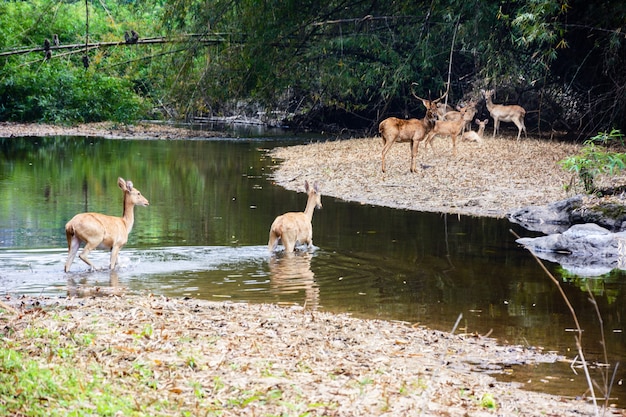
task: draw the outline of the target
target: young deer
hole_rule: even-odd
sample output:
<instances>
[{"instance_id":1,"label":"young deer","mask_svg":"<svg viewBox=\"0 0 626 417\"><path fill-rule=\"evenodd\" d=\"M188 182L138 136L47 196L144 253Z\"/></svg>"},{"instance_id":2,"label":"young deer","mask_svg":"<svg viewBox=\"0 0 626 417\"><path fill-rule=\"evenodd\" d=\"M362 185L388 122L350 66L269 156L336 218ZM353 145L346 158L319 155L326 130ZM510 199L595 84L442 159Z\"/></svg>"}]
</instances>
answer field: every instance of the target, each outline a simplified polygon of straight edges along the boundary
<instances>
[{"instance_id":1,"label":"young deer","mask_svg":"<svg viewBox=\"0 0 626 417\"><path fill-rule=\"evenodd\" d=\"M482 144L485 127L488 123L488 118L483 121L476 119L475 122L479 127L477 132L470 130L463 133L462 140L467 141L473 141Z\"/></svg>"},{"instance_id":2,"label":"young deer","mask_svg":"<svg viewBox=\"0 0 626 417\"><path fill-rule=\"evenodd\" d=\"M395 117L391 117L384 120L379 124L379 132L381 135L383 143L382 156L382 172L386 172L385 165L385 155L394 143L411 142L411 172L416 172L416 164L415 159L417 155L418 151L419 142L423 140L435 124L437 112L437 103L440 99L433 101L423 99L416 96L422 101L427 110L424 119L400 119Z\"/></svg>"},{"instance_id":3,"label":"young deer","mask_svg":"<svg viewBox=\"0 0 626 417\"><path fill-rule=\"evenodd\" d=\"M88 255L94 248L105 248L111 250L110 263L110 269L114 269L120 249L127 243L128 236L132 229L134 222L134 205L149 206L148 200L141 195L140 191L134 188L131 181L125 181L121 176L118 180L118 186L124 191L123 208L123 217L117 217L96 213L80 213L73 217L65 226L68 248L68 258L65 265L65 272L68 272L81 243L86 243L79 257L94 270L96 269L92 262L88 259Z\"/></svg>"},{"instance_id":4,"label":"young deer","mask_svg":"<svg viewBox=\"0 0 626 417\"><path fill-rule=\"evenodd\" d=\"M428 134L425 140L425 146L430 145L432 150L433 148L432 142L435 136L451 136L453 143L453 152L456 156L456 142L457 138L461 133L464 128L466 122L464 117L468 107L464 107L459 110L460 116L455 120L438 120Z\"/></svg>"},{"instance_id":5,"label":"young deer","mask_svg":"<svg viewBox=\"0 0 626 417\"><path fill-rule=\"evenodd\" d=\"M521 135L523 129L526 139L527 137L526 128L524 122L524 118L526 112L524 108L518 105L503 105L493 104L492 99L495 90L481 90L485 98L488 111L494 120L494 131L493 136L494 138L499 128L500 122L512 122L517 126L518 130L517 140L519 140Z\"/></svg>"},{"instance_id":6,"label":"young deer","mask_svg":"<svg viewBox=\"0 0 626 417\"><path fill-rule=\"evenodd\" d=\"M313 213L315 208L322 209L320 188L316 182L311 188L307 180L305 182L305 190L308 195L307 205L304 212L290 212L280 215L275 219L270 228L269 235L268 248L270 252L274 251L280 241L283 245L287 254L293 252L295 247L298 243L305 244L310 248L312 247L312 221Z\"/></svg>"},{"instance_id":7,"label":"young deer","mask_svg":"<svg viewBox=\"0 0 626 417\"><path fill-rule=\"evenodd\" d=\"M461 133L471 130L471 123L473 119L477 112L476 105L477 103L472 99L464 108L466 109L462 115L460 111L462 107L458 106L456 111L449 111L442 116L439 120L447 120L452 121L459 120L461 117L465 122Z\"/></svg>"}]
</instances>

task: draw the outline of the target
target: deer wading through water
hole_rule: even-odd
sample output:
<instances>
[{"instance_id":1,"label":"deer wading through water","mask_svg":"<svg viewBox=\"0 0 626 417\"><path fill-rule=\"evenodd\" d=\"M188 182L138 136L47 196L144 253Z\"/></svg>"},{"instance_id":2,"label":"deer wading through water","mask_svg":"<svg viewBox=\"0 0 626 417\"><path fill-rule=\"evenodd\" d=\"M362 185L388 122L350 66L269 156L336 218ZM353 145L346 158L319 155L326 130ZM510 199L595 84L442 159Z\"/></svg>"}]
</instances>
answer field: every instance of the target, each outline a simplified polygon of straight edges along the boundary
<instances>
[{"instance_id":1,"label":"deer wading through water","mask_svg":"<svg viewBox=\"0 0 626 417\"><path fill-rule=\"evenodd\" d=\"M93 249L100 248L111 250L110 263L110 269L114 269L120 249L126 244L134 223L134 205L149 206L149 201L142 196L141 192L133 187L133 183L120 177L117 184L124 191L123 206L123 217L116 217L92 212L76 214L65 226L68 248L68 258L65 265L65 272L68 272L81 243L86 243L79 258L89 265L92 271L96 269L92 262L88 259L88 255Z\"/></svg>"},{"instance_id":2,"label":"deer wading through water","mask_svg":"<svg viewBox=\"0 0 626 417\"><path fill-rule=\"evenodd\" d=\"M292 253L297 244L306 244L310 249L312 246L312 221L313 213L315 208L322 209L320 188L316 182L310 187L308 181L305 181L305 190L308 195L307 203L304 212L289 212L276 217L270 228L269 234L268 249L271 253L275 250L279 242L283 244L286 253Z\"/></svg>"},{"instance_id":3,"label":"deer wading through water","mask_svg":"<svg viewBox=\"0 0 626 417\"><path fill-rule=\"evenodd\" d=\"M524 121L526 110L522 107L518 105L505 105L493 104L492 99L495 90L481 90L485 98L488 111L494 120L494 125L493 138L499 129L500 122L512 122L517 126L518 130L517 140L519 140L523 129L526 139L527 137L527 133Z\"/></svg>"},{"instance_id":4,"label":"deer wading through water","mask_svg":"<svg viewBox=\"0 0 626 417\"><path fill-rule=\"evenodd\" d=\"M413 94L417 99L421 100L426 109L426 116L422 119L400 119L395 117L391 117L384 120L379 124L379 132L381 135L383 143L382 156L382 172L386 172L385 161L385 155L394 143L411 142L411 172L416 172L416 164L415 159L418 152L419 143L426 138L426 136L434 126L437 116L437 103L444 98L447 92L443 96L436 100L432 101L421 98Z\"/></svg>"}]
</instances>

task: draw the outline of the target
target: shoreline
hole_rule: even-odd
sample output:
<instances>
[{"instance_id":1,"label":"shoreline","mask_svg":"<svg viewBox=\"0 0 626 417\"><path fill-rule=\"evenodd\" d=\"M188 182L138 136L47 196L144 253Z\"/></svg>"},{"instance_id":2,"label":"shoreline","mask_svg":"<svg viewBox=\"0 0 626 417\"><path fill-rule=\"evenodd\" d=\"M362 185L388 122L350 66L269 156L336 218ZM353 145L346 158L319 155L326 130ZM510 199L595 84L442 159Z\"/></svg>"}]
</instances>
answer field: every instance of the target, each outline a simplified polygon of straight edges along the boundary
<instances>
[{"instance_id":1,"label":"shoreline","mask_svg":"<svg viewBox=\"0 0 626 417\"><path fill-rule=\"evenodd\" d=\"M187 412L195 415L200 409L237 416L260 415L329 415L344 416L367 415L403 416L408 415L443 416L454 415L595 416L594 408L587 400L523 390L523 384L497 381L493 374L508 373L509 365L530 366L564 360L557 355L532 348L499 345L492 339L473 334L452 334L409 323L355 318L348 315L272 305L205 301L194 299L174 299L146 294L79 298L34 298L5 299L3 305L15 310L0 309L0 319L5 329L11 329L10 348L52 373L70 367L85 373L85 377L102 379L102 389L123 397L131 396L137 415L177 415ZM63 410L64 405L48 399L50 409ZM614 415L620 410L609 408L608 413Z\"/></svg>"},{"instance_id":2,"label":"shoreline","mask_svg":"<svg viewBox=\"0 0 626 417\"><path fill-rule=\"evenodd\" d=\"M410 153L408 144L395 144L387 155L387 173L381 173L380 138L367 138L315 143L277 148L269 152L275 163L275 169L271 177L276 183L290 190L300 190L305 179L320 182L323 194L349 201L409 210L498 218L505 218L511 211L531 205L544 205L567 198L566 185L572 183L572 175L558 166L558 161L579 151L579 145L560 142L531 139L517 141L509 137L485 138L483 144L460 142L457 156L452 155L451 141L447 139L436 139L435 152L421 148L417 157L418 173L409 173Z\"/></svg>"}]
</instances>

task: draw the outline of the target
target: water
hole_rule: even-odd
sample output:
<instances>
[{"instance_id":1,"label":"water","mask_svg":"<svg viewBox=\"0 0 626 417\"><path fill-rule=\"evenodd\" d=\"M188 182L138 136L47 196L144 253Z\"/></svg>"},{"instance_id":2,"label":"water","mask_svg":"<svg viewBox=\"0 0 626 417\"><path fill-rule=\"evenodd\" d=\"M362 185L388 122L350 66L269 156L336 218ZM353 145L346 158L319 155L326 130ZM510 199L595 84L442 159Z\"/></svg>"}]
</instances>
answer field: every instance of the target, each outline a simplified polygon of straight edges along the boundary
<instances>
[{"instance_id":1,"label":"water","mask_svg":"<svg viewBox=\"0 0 626 417\"><path fill-rule=\"evenodd\" d=\"M506 343L538 346L574 357L573 320L558 290L527 251L517 247L509 228L526 237L531 234L505 220L415 212L350 203L322 196L323 208L313 214L315 250L291 256L270 257L266 249L269 227L275 216L287 211L303 211L306 194L287 191L272 183L270 175L275 162L266 153L274 146L302 142L291 138L180 141L110 140L88 138L56 137L0 139L0 295L85 295L121 291L222 300L295 304L336 312L348 312L360 317L401 320L450 331L459 314L463 314L460 332L490 334ZM122 193L117 186L118 175L130 181L148 198L151 206L135 208L135 225L115 271L88 272L85 264L76 258L68 275L62 272L67 253L63 225L77 212L94 211L121 216ZM604 362L598 316L589 299L588 286L597 302L603 321L610 364L625 359L623 328L625 280L621 273L590 279L565 274L557 265L548 264L569 297L585 331L583 340L588 360ZM511 379L536 381L535 389L570 395L583 394L586 382L563 364L515 370ZM108 252L95 250L90 256L97 266L108 266ZM616 385L613 394L626 406L624 386ZM625 373L618 367L617 382Z\"/></svg>"}]
</instances>

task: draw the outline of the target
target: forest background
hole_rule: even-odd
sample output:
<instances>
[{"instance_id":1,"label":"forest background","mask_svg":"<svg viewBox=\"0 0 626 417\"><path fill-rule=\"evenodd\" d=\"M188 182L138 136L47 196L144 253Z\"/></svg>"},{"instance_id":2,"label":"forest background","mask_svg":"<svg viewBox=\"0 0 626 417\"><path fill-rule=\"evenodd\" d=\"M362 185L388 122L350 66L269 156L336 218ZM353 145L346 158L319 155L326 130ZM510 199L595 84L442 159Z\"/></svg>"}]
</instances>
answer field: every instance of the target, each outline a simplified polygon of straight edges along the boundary
<instances>
[{"instance_id":1,"label":"forest background","mask_svg":"<svg viewBox=\"0 0 626 417\"><path fill-rule=\"evenodd\" d=\"M198 117L256 116L272 124L315 130L359 129L373 133L381 119L389 116L416 117L423 115L422 105L413 95L436 98L450 85L448 101L453 104L481 99L480 89L496 88L495 103L520 104L527 109L526 124L534 134L561 132L584 134L626 128L626 1L539 0L525 1L480 0L384 1L339 0L323 2L302 0L233 1L229 0L79 0L4 1L0 1L0 121L39 122L70 124L108 120L129 123L143 119L192 120Z\"/></svg>"}]
</instances>

